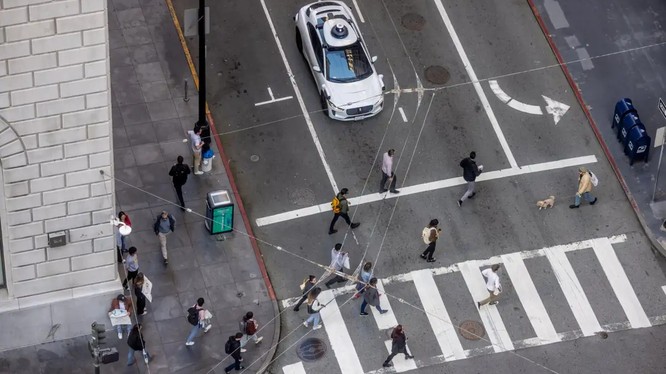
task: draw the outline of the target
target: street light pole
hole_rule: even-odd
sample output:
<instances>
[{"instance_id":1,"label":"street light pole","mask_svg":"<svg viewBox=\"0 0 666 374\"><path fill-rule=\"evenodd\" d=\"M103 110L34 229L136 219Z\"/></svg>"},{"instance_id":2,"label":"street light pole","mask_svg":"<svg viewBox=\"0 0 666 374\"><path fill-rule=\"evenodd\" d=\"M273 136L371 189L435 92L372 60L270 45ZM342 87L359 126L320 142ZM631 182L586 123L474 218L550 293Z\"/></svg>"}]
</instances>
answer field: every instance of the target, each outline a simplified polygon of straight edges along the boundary
<instances>
[{"instance_id":1,"label":"street light pole","mask_svg":"<svg viewBox=\"0 0 666 374\"><path fill-rule=\"evenodd\" d=\"M199 56L199 81L198 114L198 120L196 125L202 128L201 138L205 144L211 144L210 131L206 117L206 54L205 31L205 0L199 0L198 17Z\"/></svg>"}]
</instances>

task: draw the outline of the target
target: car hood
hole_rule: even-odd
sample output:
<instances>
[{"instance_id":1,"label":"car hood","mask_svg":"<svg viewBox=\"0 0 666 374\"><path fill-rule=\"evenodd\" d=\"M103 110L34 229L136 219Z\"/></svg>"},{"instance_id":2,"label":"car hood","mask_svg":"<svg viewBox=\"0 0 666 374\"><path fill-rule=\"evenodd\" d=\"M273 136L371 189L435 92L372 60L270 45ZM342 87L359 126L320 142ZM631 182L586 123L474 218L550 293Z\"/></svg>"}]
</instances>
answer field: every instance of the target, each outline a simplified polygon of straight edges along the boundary
<instances>
[{"instance_id":1,"label":"car hood","mask_svg":"<svg viewBox=\"0 0 666 374\"><path fill-rule=\"evenodd\" d=\"M342 109L346 109L375 104L383 98L383 94L382 83L376 73L361 81L344 83L328 82L326 84L327 91L330 97L329 101L334 105Z\"/></svg>"}]
</instances>

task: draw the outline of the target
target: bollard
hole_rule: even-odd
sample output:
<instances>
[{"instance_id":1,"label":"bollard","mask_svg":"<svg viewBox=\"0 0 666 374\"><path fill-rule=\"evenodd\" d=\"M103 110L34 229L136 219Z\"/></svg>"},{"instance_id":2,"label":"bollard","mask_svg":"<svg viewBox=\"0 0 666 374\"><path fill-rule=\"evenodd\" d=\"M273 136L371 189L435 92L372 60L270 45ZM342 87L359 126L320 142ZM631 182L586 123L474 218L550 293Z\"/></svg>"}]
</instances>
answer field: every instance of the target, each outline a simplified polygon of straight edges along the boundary
<instances>
[{"instance_id":1,"label":"bollard","mask_svg":"<svg viewBox=\"0 0 666 374\"><path fill-rule=\"evenodd\" d=\"M183 100L184 102L188 102L189 101L188 94L188 81L186 78L184 81L184 95Z\"/></svg>"}]
</instances>

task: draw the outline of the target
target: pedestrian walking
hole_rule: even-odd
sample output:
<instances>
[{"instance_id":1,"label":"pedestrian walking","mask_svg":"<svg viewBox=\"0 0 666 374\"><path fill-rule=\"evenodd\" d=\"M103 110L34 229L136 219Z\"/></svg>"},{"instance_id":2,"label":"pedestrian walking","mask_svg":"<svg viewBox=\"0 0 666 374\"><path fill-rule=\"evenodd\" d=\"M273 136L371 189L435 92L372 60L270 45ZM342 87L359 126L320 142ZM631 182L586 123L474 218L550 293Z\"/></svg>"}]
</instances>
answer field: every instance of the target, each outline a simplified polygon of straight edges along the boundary
<instances>
[{"instance_id":1,"label":"pedestrian walking","mask_svg":"<svg viewBox=\"0 0 666 374\"><path fill-rule=\"evenodd\" d=\"M153 358L146 349L145 344L145 340L143 336L140 332L142 328L142 324L135 324L129 334L127 341L128 348L128 359L127 366L132 366L135 362L135 351L141 351L143 355L145 363L147 363Z\"/></svg>"},{"instance_id":2,"label":"pedestrian walking","mask_svg":"<svg viewBox=\"0 0 666 374\"><path fill-rule=\"evenodd\" d=\"M243 334L239 332L232 336L230 336L228 340L225 344L225 353L230 354L234 361L233 363L228 366L224 369L225 373L229 373L233 369L238 371L246 368L240 364L243 360L241 353L241 341Z\"/></svg>"},{"instance_id":3,"label":"pedestrian walking","mask_svg":"<svg viewBox=\"0 0 666 374\"><path fill-rule=\"evenodd\" d=\"M134 288L134 292L136 299L136 309L137 315L146 315L148 311L146 307L146 301L152 301L152 283L142 272L138 272L136 276L133 281Z\"/></svg>"},{"instance_id":4,"label":"pedestrian walking","mask_svg":"<svg viewBox=\"0 0 666 374\"><path fill-rule=\"evenodd\" d=\"M375 307L379 312L381 314L387 313L388 311L381 308L379 299L380 295L376 287L377 283L377 278L374 277L373 276L365 287L365 291L363 297L363 301L361 305L360 315L365 316L369 314L365 310L366 306L369 305Z\"/></svg>"},{"instance_id":5,"label":"pedestrian walking","mask_svg":"<svg viewBox=\"0 0 666 374\"><path fill-rule=\"evenodd\" d=\"M392 361L393 357L400 353L404 353L405 359L413 359L414 357L407 352L406 341L407 339L402 325L398 324L393 330L391 334L392 343L391 352L384 362L382 367L389 367L393 366Z\"/></svg>"},{"instance_id":6,"label":"pedestrian walking","mask_svg":"<svg viewBox=\"0 0 666 374\"><path fill-rule=\"evenodd\" d=\"M190 139L193 155L193 166L195 175L201 175L204 173L200 170L202 159L202 151L203 143L201 139L202 128L198 125L195 125L194 129L187 132L189 133Z\"/></svg>"},{"instance_id":7,"label":"pedestrian walking","mask_svg":"<svg viewBox=\"0 0 666 374\"><path fill-rule=\"evenodd\" d=\"M168 174L172 177L172 182L177 194L178 199L180 204L181 210L185 211L185 204L182 189L183 185L187 182L187 176L191 173L189 166L183 163L184 159L180 154L177 158L177 163L173 165Z\"/></svg>"},{"instance_id":8,"label":"pedestrian walking","mask_svg":"<svg viewBox=\"0 0 666 374\"><path fill-rule=\"evenodd\" d=\"M164 261L164 265L168 265L167 248L167 236L174 231L175 227L175 218L170 214L166 211L162 211L160 215L156 219L154 226L154 232L159 238L162 255Z\"/></svg>"},{"instance_id":9,"label":"pedestrian walking","mask_svg":"<svg viewBox=\"0 0 666 374\"><path fill-rule=\"evenodd\" d=\"M335 271L344 273L344 269L345 267L349 268L349 262L348 253L341 251L342 245L341 243L337 243L331 251L331 262L330 267ZM333 273L330 278L325 284L325 285L329 290L332 284L337 283L346 282L346 278L336 273Z\"/></svg>"},{"instance_id":10,"label":"pedestrian walking","mask_svg":"<svg viewBox=\"0 0 666 374\"><path fill-rule=\"evenodd\" d=\"M116 241L118 253L118 263L122 262L124 257L128 250L127 247L127 235L123 235L121 232L121 226L127 226L131 228L131 221L128 215L123 211L118 212L118 223L115 227L116 235Z\"/></svg>"},{"instance_id":11,"label":"pedestrian walking","mask_svg":"<svg viewBox=\"0 0 666 374\"><path fill-rule=\"evenodd\" d=\"M581 201L581 197L582 197L593 206L597 202L597 198L592 196L591 193L593 186L592 177L592 173L585 167L580 167L578 171L579 171L579 176L578 189L575 198L574 204L568 206L572 209L579 208Z\"/></svg>"},{"instance_id":12,"label":"pedestrian walking","mask_svg":"<svg viewBox=\"0 0 666 374\"><path fill-rule=\"evenodd\" d=\"M308 278L304 279L303 283L300 286L302 292L302 296L301 298L296 305L293 310L297 312L298 312L300 307L305 300L306 300L311 289L313 288L317 281L316 280L316 276L312 275L309 275Z\"/></svg>"},{"instance_id":13,"label":"pedestrian walking","mask_svg":"<svg viewBox=\"0 0 666 374\"><path fill-rule=\"evenodd\" d=\"M243 333L243 337L241 340L241 345L242 351L245 346L251 339L254 341L255 345L261 343L263 337L256 334L258 330L259 325L254 316L252 311L248 311L242 318L240 324L241 330L239 330Z\"/></svg>"},{"instance_id":14,"label":"pedestrian walking","mask_svg":"<svg viewBox=\"0 0 666 374\"><path fill-rule=\"evenodd\" d=\"M357 278L358 279L356 287L356 292L353 298L359 298L365 291L365 287L368 283L372 276L372 263L369 261L364 264L362 269Z\"/></svg>"},{"instance_id":15,"label":"pedestrian walking","mask_svg":"<svg viewBox=\"0 0 666 374\"><path fill-rule=\"evenodd\" d=\"M500 264L495 264L490 268L488 268L482 271L482 275L486 278L486 287L489 293L489 297L481 301L477 302L477 306L480 308L481 306L489 303L492 305L496 305L498 302L499 295L502 291L501 285L499 279L497 272L500 268Z\"/></svg>"},{"instance_id":16,"label":"pedestrian walking","mask_svg":"<svg viewBox=\"0 0 666 374\"><path fill-rule=\"evenodd\" d=\"M202 331L205 333L209 331L212 325L208 316L208 311L203 308L205 300L200 297L194 305L187 310L188 314L187 318L189 323L193 325L193 326L187 338L185 345L190 346L194 345L193 339L197 336L200 331Z\"/></svg>"},{"instance_id":17,"label":"pedestrian walking","mask_svg":"<svg viewBox=\"0 0 666 374\"><path fill-rule=\"evenodd\" d=\"M321 328L320 319L320 310L326 305L322 305L317 299L317 298L321 292L321 288L315 286L308 295L307 302L307 309L309 316L303 323L306 328L309 327L309 323L313 323L312 329L315 330Z\"/></svg>"},{"instance_id":18,"label":"pedestrian walking","mask_svg":"<svg viewBox=\"0 0 666 374\"><path fill-rule=\"evenodd\" d=\"M137 248L133 246L129 248L128 255L125 260L125 267L127 272L127 276L123 283L123 287L125 291L129 291L128 282L133 280L137 275L139 271L139 267L137 249Z\"/></svg>"},{"instance_id":19,"label":"pedestrian walking","mask_svg":"<svg viewBox=\"0 0 666 374\"><path fill-rule=\"evenodd\" d=\"M385 193L388 189L392 193L396 194L400 191L395 189L396 183L396 178L392 168L393 161L394 149L390 149L385 153L383 154L383 158L381 170L382 170L382 177L380 185L380 193ZM387 189L387 180L389 185Z\"/></svg>"},{"instance_id":20,"label":"pedestrian walking","mask_svg":"<svg viewBox=\"0 0 666 374\"><path fill-rule=\"evenodd\" d=\"M419 256L423 259L426 259L427 262L435 262L436 260L433 256L434 252L436 248L436 243L440 235L441 229L437 227L440 222L436 219L432 219L429 223L429 225L423 229L422 234L422 238L424 242L427 246L423 253Z\"/></svg>"},{"instance_id":21,"label":"pedestrian walking","mask_svg":"<svg viewBox=\"0 0 666 374\"><path fill-rule=\"evenodd\" d=\"M122 339L123 328L128 335L132 327L131 322L131 315L133 308L133 306L131 298L126 298L124 295L120 294L112 300L110 309L109 310L109 315L112 321L112 325L116 326L117 331L119 339ZM121 321L114 324L114 318L117 321Z\"/></svg>"},{"instance_id":22,"label":"pedestrian walking","mask_svg":"<svg viewBox=\"0 0 666 374\"><path fill-rule=\"evenodd\" d=\"M469 198L473 198L475 195L475 181L478 175L479 176L483 169L483 165L477 166L475 160L476 154L473 150L467 158L463 159L460 163L460 165L463 169L463 178L467 183L467 190L463 195L458 201L459 208L465 200Z\"/></svg>"},{"instance_id":23,"label":"pedestrian walking","mask_svg":"<svg viewBox=\"0 0 666 374\"><path fill-rule=\"evenodd\" d=\"M348 193L348 188L342 188L338 194L334 197L331 203L332 208L334 216L330 224L329 231L329 235L333 234L337 232L334 228L335 224L340 216L342 217L351 228L354 229L360 225L358 222L352 223L350 218L348 214L349 208L349 203L346 196Z\"/></svg>"}]
</instances>

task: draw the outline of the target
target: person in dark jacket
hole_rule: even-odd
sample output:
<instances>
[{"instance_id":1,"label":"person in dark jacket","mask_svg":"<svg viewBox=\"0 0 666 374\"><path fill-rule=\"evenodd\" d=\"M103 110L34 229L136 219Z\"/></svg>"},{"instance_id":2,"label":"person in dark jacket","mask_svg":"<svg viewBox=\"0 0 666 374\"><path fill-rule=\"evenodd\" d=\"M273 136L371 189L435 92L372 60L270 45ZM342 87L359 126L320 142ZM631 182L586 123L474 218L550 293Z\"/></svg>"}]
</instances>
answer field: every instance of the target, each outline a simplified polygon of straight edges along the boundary
<instances>
[{"instance_id":1,"label":"person in dark jacket","mask_svg":"<svg viewBox=\"0 0 666 374\"><path fill-rule=\"evenodd\" d=\"M343 187L336 196L339 202L339 207L333 207L334 216L330 224L329 231L329 235L333 234L337 232L334 228L335 224L340 216L342 217L353 230L361 224L357 222L353 224L348 214L349 208L349 203L346 197L348 193L348 189Z\"/></svg>"},{"instance_id":2,"label":"person in dark jacket","mask_svg":"<svg viewBox=\"0 0 666 374\"><path fill-rule=\"evenodd\" d=\"M299 301L296 305L293 310L297 312L298 312L300 307L305 300L307 299L309 291L312 289L317 282L316 280L316 276L312 275L309 275L308 279L309 280L305 282L305 286L302 291L303 291L303 295Z\"/></svg>"},{"instance_id":3,"label":"person in dark jacket","mask_svg":"<svg viewBox=\"0 0 666 374\"><path fill-rule=\"evenodd\" d=\"M402 325L397 325L393 330L391 334L392 344L391 352L383 364L383 367L389 367L393 366L392 361L393 357L399 353L403 353L405 355L405 359L412 359L415 357L408 353L406 346L406 337Z\"/></svg>"},{"instance_id":4,"label":"person in dark jacket","mask_svg":"<svg viewBox=\"0 0 666 374\"><path fill-rule=\"evenodd\" d=\"M180 203L181 210L185 211L185 205L183 196L182 187L187 181L187 177L191 171L188 165L184 164L184 159L180 154L177 158L177 164L173 165L169 172Z\"/></svg>"},{"instance_id":5,"label":"person in dark jacket","mask_svg":"<svg viewBox=\"0 0 666 374\"><path fill-rule=\"evenodd\" d=\"M246 368L240 364L243 360L241 356L241 340L244 334L240 332L234 335L229 337L229 341L231 341L231 349L232 353L230 354L234 361L234 362L225 368L225 373L229 373L232 369L239 370Z\"/></svg>"},{"instance_id":6,"label":"person in dark jacket","mask_svg":"<svg viewBox=\"0 0 666 374\"><path fill-rule=\"evenodd\" d=\"M132 366L135 362L135 351L143 351L144 356L147 360L151 360L151 357L145 347L145 341L142 334L139 332L142 328L142 324L137 324L133 326L128 337L127 342L129 348L128 353L128 359L127 366Z\"/></svg>"},{"instance_id":7,"label":"person in dark jacket","mask_svg":"<svg viewBox=\"0 0 666 374\"><path fill-rule=\"evenodd\" d=\"M168 265L167 250L167 235L174 231L175 227L175 218L170 214L166 211L162 211L160 215L156 219L154 226L154 232L159 238L161 250L164 261L164 265Z\"/></svg>"},{"instance_id":8,"label":"person in dark jacket","mask_svg":"<svg viewBox=\"0 0 666 374\"><path fill-rule=\"evenodd\" d=\"M473 198L475 195L475 181L476 177L480 174L483 169L483 166L477 166L475 160L476 154L473 150L467 158L463 159L460 163L460 165L463 169L463 178L467 183L467 190L458 202L459 208L465 200L469 198Z\"/></svg>"},{"instance_id":9,"label":"person in dark jacket","mask_svg":"<svg viewBox=\"0 0 666 374\"><path fill-rule=\"evenodd\" d=\"M382 314L388 312L388 310L383 310L380 306L379 293L376 287L377 283L377 278L373 277L365 287L365 291L363 295L363 301L361 307L360 315L364 316L369 314L365 310L366 306L369 305L373 306Z\"/></svg>"}]
</instances>

